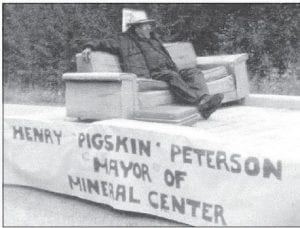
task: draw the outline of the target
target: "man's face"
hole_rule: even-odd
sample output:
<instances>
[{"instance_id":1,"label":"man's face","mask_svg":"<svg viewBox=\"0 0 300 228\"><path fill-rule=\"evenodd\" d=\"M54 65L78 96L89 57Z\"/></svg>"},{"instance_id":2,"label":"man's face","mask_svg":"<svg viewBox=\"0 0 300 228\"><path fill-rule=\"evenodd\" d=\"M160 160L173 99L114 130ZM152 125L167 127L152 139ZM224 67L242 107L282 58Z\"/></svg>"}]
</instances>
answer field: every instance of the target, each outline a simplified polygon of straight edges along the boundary
<instances>
[{"instance_id":1,"label":"man's face","mask_svg":"<svg viewBox=\"0 0 300 228\"><path fill-rule=\"evenodd\" d=\"M147 23L146 24L142 24L138 26L137 27L138 31L144 35L145 37L150 38L150 34L152 31L152 25Z\"/></svg>"}]
</instances>

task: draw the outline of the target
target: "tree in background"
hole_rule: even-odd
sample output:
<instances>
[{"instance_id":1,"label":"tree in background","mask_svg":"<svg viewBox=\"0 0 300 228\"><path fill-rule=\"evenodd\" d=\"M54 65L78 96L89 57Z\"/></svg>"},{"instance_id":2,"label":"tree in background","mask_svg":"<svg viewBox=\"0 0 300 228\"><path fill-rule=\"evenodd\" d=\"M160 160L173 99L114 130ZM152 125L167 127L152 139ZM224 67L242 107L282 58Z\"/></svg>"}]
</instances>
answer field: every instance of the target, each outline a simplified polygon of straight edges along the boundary
<instances>
[{"instance_id":1,"label":"tree in background","mask_svg":"<svg viewBox=\"0 0 300 228\"><path fill-rule=\"evenodd\" d=\"M299 59L299 31L300 15L299 4L161 4L152 9L152 14L157 15L160 25L159 32L171 41L191 41L193 44L198 55L229 54L245 52L249 54L250 58L248 63L253 75L265 76L272 66L279 68L281 73L285 71L289 64L294 63Z\"/></svg>"},{"instance_id":2,"label":"tree in background","mask_svg":"<svg viewBox=\"0 0 300 228\"><path fill-rule=\"evenodd\" d=\"M75 61L74 60L75 54L81 51L84 40L97 37L104 38L117 31L115 24L120 23L121 18L119 17L121 9L118 5L115 7L104 4L5 4L4 7L4 73L5 81L14 80L20 80L24 85L32 84L39 87L48 88L48 87L59 88L63 85L61 78L62 73L70 71L76 71Z\"/></svg>"},{"instance_id":3,"label":"tree in background","mask_svg":"<svg viewBox=\"0 0 300 228\"><path fill-rule=\"evenodd\" d=\"M3 73L5 84L14 81L16 86L35 87L63 91L63 83L61 77L64 72L76 71L75 60L75 54L81 51L84 41L88 39L104 39L110 35L121 31L122 8L133 8L146 10L150 17L157 19L157 31L166 42L181 41L188 41L192 42L198 55L228 54L245 52L249 54L248 66L253 76L258 78L267 75L272 67L277 67L281 74L299 59L299 4L144 4L39 4L3 4L3 52L4 56Z\"/></svg>"},{"instance_id":4,"label":"tree in background","mask_svg":"<svg viewBox=\"0 0 300 228\"><path fill-rule=\"evenodd\" d=\"M299 5L293 4L247 4L246 7L243 7L235 11L230 12L226 18L226 22L224 27L219 34L219 40L222 44L220 50L227 53L242 52L247 52L250 58L249 63L250 68L255 75L266 76L273 66L279 68L281 75L291 63L295 63L299 57L299 37L297 37L299 32L299 20L300 18Z\"/></svg>"}]
</instances>

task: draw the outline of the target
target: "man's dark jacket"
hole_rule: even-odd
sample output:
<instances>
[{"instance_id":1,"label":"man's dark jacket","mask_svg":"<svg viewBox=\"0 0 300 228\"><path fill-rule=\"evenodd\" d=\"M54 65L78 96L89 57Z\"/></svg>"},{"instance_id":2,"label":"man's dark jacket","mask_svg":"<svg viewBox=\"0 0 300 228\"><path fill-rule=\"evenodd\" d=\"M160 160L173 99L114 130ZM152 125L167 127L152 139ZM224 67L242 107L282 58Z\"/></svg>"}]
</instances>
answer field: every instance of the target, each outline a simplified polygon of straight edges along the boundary
<instances>
[{"instance_id":1,"label":"man's dark jacket","mask_svg":"<svg viewBox=\"0 0 300 228\"><path fill-rule=\"evenodd\" d=\"M88 42L84 47L91 47L95 51L99 50L100 51L104 51L118 56L121 67L121 69L125 72L135 73L138 77L151 78L150 69L145 59L144 55L140 46L141 45L138 40L138 36L131 30L127 31L129 32L122 33L113 38L94 42ZM176 70L176 67L169 54L165 48L162 43L154 33L151 33L152 38L158 41L160 48L165 54L164 58L167 58L171 65L174 70Z\"/></svg>"}]
</instances>

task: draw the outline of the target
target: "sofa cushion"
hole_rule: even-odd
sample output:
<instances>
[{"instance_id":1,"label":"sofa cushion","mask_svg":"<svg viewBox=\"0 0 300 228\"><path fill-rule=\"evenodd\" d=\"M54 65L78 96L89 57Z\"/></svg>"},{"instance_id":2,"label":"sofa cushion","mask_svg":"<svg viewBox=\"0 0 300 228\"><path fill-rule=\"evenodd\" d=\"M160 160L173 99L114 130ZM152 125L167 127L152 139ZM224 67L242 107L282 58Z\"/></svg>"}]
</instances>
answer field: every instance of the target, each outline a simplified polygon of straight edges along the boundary
<instances>
[{"instance_id":1,"label":"sofa cushion","mask_svg":"<svg viewBox=\"0 0 300 228\"><path fill-rule=\"evenodd\" d=\"M218 87L217 91L222 92L220 89L223 86L218 84L222 83L226 83L232 85L227 81L230 80L230 79L218 81L218 80L219 80L228 76L227 72L226 67L222 66L218 67L216 67L208 70L204 70L202 71L204 75L205 79L207 83L215 81L219 82L217 82L212 84L213 88L214 88ZM154 90L167 90L170 86L165 82L157 80L143 78L139 78L137 79L138 87L138 91L140 92ZM228 85L224 85L224 88L228 88ZM217 89L213 89L214 92Z\"/></svg>"},{"instance_id":2,"label":"sofa cushion","mask_svg":"<svg viewBox=\"0 0 300 228\"><path fill-rule=\"evenodd\" d=\"M208 82L220 79L225 77L229 75L228 74L227 70L225 66L218 66L220 67L215 67L210 69L204 70L202 70L203 75L204 73L204 77L206 81L207 82Z\"/></svg>"},{"instance_id":3,"label":"sofa cushion","mask_svg":"<svg viewBox=\"0 0 300 228\"><path fill-rule=\"evenodd\" d=\"M109 53L100 51L96 51L91 53L90 58L90 62L86 63L83 59L82 53L77 53L76 57L77 72L122 72L119 62L118 57Z\"/></svg>"},{"instance_id":4,"label":"sofa cushion","mask_svg":"<svg viewBox=\"0 0 300 228\"><path fill-rule=\"evenodd\" d=\"M183 123L191 120L192 119L196 120L196 121L200 119L200 116L196 107L189 106L177 105L171 104L173 105L165 105L157 106L154 108L147 108L139 110L134 113L133 119L145 121L158 122L170 123L177 124L183 124Z\"/></svg>"},{"instance_id":5,"label":"sofa cushion","mask_svg":"<svg viewBox=\"0 0 300 228\"><path fill-rule=\"evenodd\" d=\"M223 93L233 91L235 90L235 84L234 79L232 75L230 75L223 78L213 81L207 83L208 89L210 94Z\"/></svg>"},{"instance_id":6,"label":"sofa cushion","mask_svg":"<svg viewBox=\"0 0 300 228\"><path fill-rule=\"evenodd\" d=\"M166 90L170 87L169 86L166 82L157 80L142 78L138 78L137 81L138 87L138 91L140 92L154 90Z\"/></svg>"},{"instance_id":7,"label":"sofa cushion","mask_svg":"<svg viewBox=\"0 0 300 228\"><path fill-rule=\"evenodd\" d=\"M174 62L179 70L187 68L192 68L197 66L197 57L194 48L192 44L188 42L177 42L175 43L165 43L164 45L171 57Z\"/></svg>"}]
</instances>

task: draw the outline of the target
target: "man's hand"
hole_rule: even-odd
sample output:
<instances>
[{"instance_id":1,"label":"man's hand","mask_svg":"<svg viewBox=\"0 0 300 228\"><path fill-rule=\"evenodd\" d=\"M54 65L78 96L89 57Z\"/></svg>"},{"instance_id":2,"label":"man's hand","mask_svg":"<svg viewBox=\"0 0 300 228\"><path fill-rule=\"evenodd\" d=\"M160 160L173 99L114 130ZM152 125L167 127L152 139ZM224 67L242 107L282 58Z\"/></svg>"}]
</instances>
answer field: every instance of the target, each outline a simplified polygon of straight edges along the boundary
<instances>
[{"instance_id":1,"label":"man's hand","mask_svg":"<svg viewBox=\"0 0 300 228\"><path fill-rule=\"evenodd\" d=\"M82 52L82 56L84 61L88 63L90 60L90 55L92 50L90 49L92 48L87 47L89 48L85 48Z\"/></svg>"}]
</instances>

